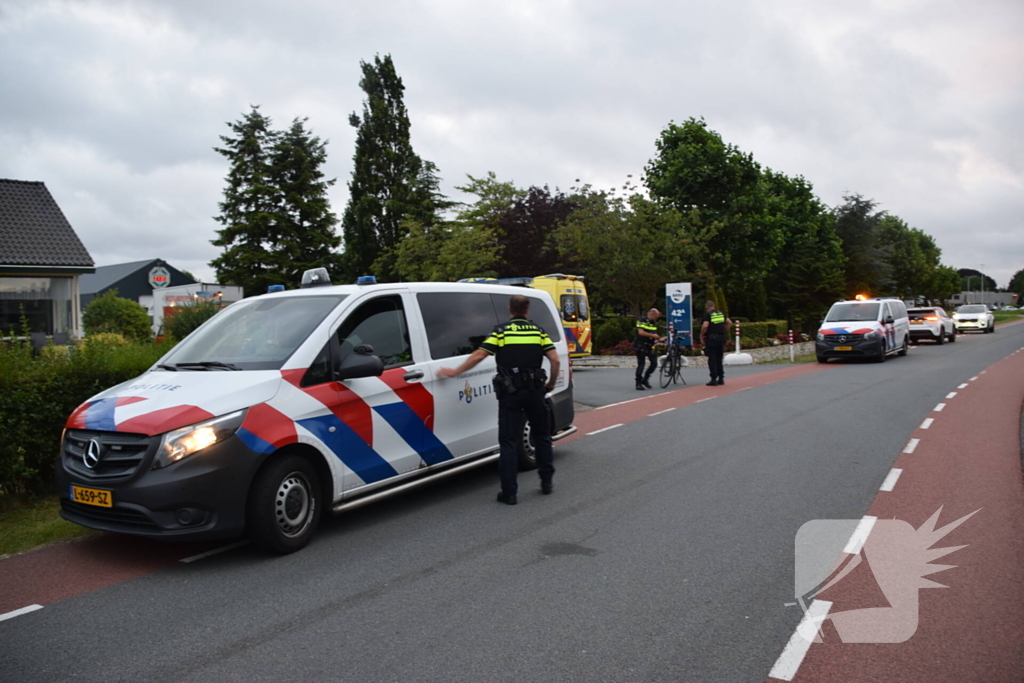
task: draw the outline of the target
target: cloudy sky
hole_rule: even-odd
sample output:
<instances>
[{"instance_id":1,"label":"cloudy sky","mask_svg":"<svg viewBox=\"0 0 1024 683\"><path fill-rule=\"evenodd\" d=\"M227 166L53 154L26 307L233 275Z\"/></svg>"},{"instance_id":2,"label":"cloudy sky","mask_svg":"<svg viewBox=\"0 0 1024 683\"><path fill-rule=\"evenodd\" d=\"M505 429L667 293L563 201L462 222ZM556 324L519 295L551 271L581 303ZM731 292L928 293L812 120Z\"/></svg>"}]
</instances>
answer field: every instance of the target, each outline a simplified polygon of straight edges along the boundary
<instances>
[{"instance_id":1,"label":"cloudy sky","mask_svg":"<svg viewBox=\"0 0 1024 683\"><path fill-rule=\"evenodd\" d=\"M448 194L470 174L566 189L578 180L607 188L641 176L660 132L670 121L702 116L711 128L773 170L808 178L825 204L837 205L845 193L858 192L936 238L948 266L981 268L1003 286L1024 263L1024 7L1020 0L901 0L833 2L826 0L614 1L604 0L382 0L378 2L229 0L96 1L0 0L0 177L44 181L99 265L160 257L207 280L218 250L211 245L227 164L213 149L231 122L257 103L282 129L295 117L308 117L313 132L329 141L327 175L338 179L330 198L339 218L346 203L355 137L347 115L362 108L359 61L390 52L404 81L416 152L439 165Z\"/></svg>"}]
</instances>

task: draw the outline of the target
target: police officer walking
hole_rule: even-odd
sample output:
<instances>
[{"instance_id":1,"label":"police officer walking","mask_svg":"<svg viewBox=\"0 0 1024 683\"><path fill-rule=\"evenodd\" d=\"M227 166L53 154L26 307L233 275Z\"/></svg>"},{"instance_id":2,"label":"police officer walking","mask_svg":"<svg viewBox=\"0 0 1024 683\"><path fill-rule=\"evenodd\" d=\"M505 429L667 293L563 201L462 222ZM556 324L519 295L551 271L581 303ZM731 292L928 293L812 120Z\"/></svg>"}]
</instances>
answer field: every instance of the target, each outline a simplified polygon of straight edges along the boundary
<instances>
[{"instance_id":1,"label":"police officer walking","mask_svg":"<svg viewBox=\"0 0 1024 683\"><path fill-rule=\"evenodd\" d=\"M554 473L552 445L548 413L544 393L553 389L560 370L560 360L553 344L544 330L527 319L531 299L521 295L512 295L509 302L510 321L495 327L481 345L457 368L440 368L436 373L441 377L454 377L468 371L489 355L495 355L498 373L494 380L499 409L498 425L500 450L499 463L501 489L497 497L498 502L517 505L518 442L522 434L524 417L529 422L531 437L535 444L542 493L549 494L553 491L552 477ZM550 365L550 379L545 373L541 364L546 356Z\"/></svg>"},{"instance_id":2,"label":"police officer walking","mask_svg":"<svg viewBox=\"0 0 1024 683\"><path fill-rule=\"evenodd\" d=\"M714 302L709 300L706 304L706 312L703 318L701 330L701 343L705 348L711 380L706 386L713 386L724 385L723 355L726 338L733 322L718 310Z\"/></svg>"},{"instance_id":3,"label":"police officer walking","mask_svg":"<svg viewBox=\"0 0 1024 683\"><path fill-rule=\"evenodd\" d=\"M656 341L664 341L666 337L660 337L657 333L656 321L661 315L657 308L651 308L644 317L640 318L636 324L636 337L634 343L634 349L637 359L637 366L635 376L637 391L652 387L649 380L656 368L656 362L657 358L653 350L653 346ZM649 368L644 373L645 361L649 362Z\"/></svg>"}]
</instances>

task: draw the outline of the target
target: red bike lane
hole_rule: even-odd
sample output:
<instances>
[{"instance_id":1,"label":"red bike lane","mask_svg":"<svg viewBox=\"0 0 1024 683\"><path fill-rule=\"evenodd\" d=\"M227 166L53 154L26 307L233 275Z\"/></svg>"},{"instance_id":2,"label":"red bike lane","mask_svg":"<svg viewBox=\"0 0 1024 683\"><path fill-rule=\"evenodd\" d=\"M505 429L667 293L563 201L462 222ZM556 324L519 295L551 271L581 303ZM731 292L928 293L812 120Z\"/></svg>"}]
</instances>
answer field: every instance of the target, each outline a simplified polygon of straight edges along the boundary
<instances>
[{"instance_id":1,"label":"red bike lane","mask_svg":"<svg viewBox=\"0 0 1024 683\"><path fill-rule=\"evenodd\" d=\"M866 514L879 520L900 519L918 529L941 508L935 529L977 512L930 546L934 548L966 547L932 559L932 564L953 567L923 577L948 588L918 588L919 616L916 632L903 643L843 643L831 620L822 624L822 642L811 644L795 675L785 675L784 652L768 680L857 682L896 681L916 682L971 681L1018 683L1024 680L1024 480L1021 457L1021 412L1024 401L1024 351L1016 351L964 384L951 386L949 395L929 413L893 466L899 473L891 491L880 490ZM828 613L890 606L868 562L864 562L817 598L832 603ZM786 650L800 640L796 635Z\"/></svg>"}]
</instances>

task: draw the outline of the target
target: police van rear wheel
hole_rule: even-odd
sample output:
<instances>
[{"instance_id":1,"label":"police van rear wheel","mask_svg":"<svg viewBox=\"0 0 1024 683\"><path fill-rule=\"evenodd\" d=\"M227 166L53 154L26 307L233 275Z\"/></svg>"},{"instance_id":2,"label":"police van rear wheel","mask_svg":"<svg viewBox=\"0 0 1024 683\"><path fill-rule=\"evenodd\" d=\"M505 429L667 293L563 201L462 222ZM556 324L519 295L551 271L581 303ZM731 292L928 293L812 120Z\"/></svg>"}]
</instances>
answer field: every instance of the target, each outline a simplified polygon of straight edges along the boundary
<instances>
[{"instance_id":1,"label":"police van rear wheel","mask_svg":"<svg viewBox=\"0 0 1024 683\"><path fill-rule=\"evenodd\" d=\"M519 469L523 471L536 469L538 465L536 458L536 450L531 435L531 428L528 420L524 420L520 438L517 443Z\"/></svg>"},{"instance_id":2,"label":"police van rear wheel","mask_svg":"<svg viewBox=\"0 0 1024 683\"><path fill-rule=\"evenodd\" d=\"M305 459L297 455L288 455L269 462L257 476L249 496L247 515L248 534L253 544L264 551L282 554L294 552L306 546L316 529L321 510L319 479L315 468Z\"/></svg>"}]
</instances>

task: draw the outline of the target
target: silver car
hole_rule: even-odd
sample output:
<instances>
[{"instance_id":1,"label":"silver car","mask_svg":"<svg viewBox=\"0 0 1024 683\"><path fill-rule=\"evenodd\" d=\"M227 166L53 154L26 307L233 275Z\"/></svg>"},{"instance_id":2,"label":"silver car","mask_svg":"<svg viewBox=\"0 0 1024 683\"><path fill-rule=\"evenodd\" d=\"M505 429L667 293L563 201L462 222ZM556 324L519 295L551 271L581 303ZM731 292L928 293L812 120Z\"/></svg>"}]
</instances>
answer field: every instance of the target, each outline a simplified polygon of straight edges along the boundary
<instances>
[{"instance_id":1,"label":"silver car","mask_svg":"<svg viewBox=\"0 0 1024 683\"><path fill-rule=\"evenodd\" d=\"M974 330L992 334L995 330L994 316L986 305L980 304L966 304L958 307L953 317L957 332L962 332Z\"/></svg>"},{"instance_id":2,"label":"silver car","mask_svg":"<svg viewBox=\"0 0 1024 683\"><path fill-rule=\"evenodd\" d=\"M943 344L947 341L955 342L957 330L953 319L941 307L922 307L909 309L908 310L910 340L915 343L923 339L935 341L939 345Z\"/></svg>"}]
</instances>

